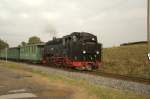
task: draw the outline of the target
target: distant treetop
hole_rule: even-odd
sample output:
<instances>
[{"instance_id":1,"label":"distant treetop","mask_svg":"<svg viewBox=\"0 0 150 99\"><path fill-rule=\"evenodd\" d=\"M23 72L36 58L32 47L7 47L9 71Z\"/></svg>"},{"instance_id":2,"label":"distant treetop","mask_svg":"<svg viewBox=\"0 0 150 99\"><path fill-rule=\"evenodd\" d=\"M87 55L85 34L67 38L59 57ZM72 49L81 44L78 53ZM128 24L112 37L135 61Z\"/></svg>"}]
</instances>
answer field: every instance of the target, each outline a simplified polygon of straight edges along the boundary
<instances>
[{"instance_id":1,"label":"distant treetop","mask_svg":"<svg viewBox=\"0 0 150 99\"><path fill-rule=\"evenodd\" d=\"M39 37L35 36L33 36L29 38L28 44L33 44L42 43L42 42Z\"/></svg>"},{"instance_id":2,"label":"distant treetop","mask_svg":"<svg viewBox=\"0 0 150 99\"><path fill-rule=\"evenodd\" d=\"M36 44L43 43L40 39L40 38L36 36L33 36L29 38L28 42L22 41L20 45L17 46L19 47L26 46L27 45Z\"/></svg>"}]
</instances>

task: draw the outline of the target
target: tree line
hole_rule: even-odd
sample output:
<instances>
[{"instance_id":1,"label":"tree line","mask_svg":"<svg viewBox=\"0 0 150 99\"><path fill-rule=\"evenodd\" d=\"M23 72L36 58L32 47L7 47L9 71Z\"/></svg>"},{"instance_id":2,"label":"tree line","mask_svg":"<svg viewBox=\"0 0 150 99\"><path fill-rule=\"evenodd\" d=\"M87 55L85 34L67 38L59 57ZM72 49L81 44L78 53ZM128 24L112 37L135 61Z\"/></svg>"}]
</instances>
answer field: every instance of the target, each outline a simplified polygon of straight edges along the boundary
<instances>
[{"instance_id":1,"label":"tree line","mask_svg":"<svg viewBox=\"0 0 150 99\"><path fill-rule=\"evenodd\" d=\"M22 41L21 44L18 45L18 47L20 47L33 44L43 43L40 38L36 36L33 36L29 38L28 42Z\"/></svg>"},{"instance_id":2,"label":"tree line","mask_svg":"<svg viewBox=\"0 0 150 99\"><path fill-rule=\"evenodd\" d=\"M40 38L36 36L33 36L29 38L28 41L29 42L22 41L21 44L18 45L18 47L20 47L33 44L42 43L43 43ZM1 38L0 40L0 49L9 48L9 44L3 40Z\"/></svg>"},{"instance_id":3,"label":"tree line","mask_svg":"<svg viewBox=\"0 0 150 99\"><path fill-rule=\"evenodd\" d=\"M0 40L0 49L7 48L9 47L8 43L1 39Z\"/></svg>"}]
</instances>

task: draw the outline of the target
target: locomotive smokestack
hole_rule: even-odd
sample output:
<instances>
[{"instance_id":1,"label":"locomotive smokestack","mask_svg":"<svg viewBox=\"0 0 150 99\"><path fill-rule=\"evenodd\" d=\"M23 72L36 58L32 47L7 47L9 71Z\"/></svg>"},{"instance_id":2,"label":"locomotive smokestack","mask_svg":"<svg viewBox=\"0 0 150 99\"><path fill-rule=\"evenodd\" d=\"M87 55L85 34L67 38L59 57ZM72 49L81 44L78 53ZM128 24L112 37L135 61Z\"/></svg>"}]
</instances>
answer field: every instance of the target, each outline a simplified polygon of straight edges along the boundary
<instances>
[{"instance_id":1,"label":"locomotive smokestack","mask_svg":"<svg viewBox=\"0 0 150 99\"><path fill-rule=\"evenodd\" d=\"M56 40L56 37L53 37L53 40Z\"/></svg>"}]
</instances>

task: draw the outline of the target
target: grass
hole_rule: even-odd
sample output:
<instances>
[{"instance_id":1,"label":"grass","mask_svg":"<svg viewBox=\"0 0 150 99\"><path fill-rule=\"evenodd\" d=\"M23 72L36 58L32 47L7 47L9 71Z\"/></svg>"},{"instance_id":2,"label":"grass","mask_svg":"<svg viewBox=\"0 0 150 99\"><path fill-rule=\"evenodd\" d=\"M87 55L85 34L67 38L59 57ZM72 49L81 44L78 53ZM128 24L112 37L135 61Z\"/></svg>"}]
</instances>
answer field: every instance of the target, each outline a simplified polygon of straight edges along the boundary
<instances>
[{"instance_id":1,"label":"grass","mask_svg":"<svg viewBox=\"0 0 150 99\"><path fill-rule=\"evenodd\" d=\"M12 70L27 71L37 75L41 75L43 77L47 77L51 84L52 83L57 84L57 86L62 85L62 84L70 87L75 90L73 91L76 92L73 99L149 99L150 97L150 96L145 95L141 95L130 91L125 91L111 88L97 85L92 84L87 81L84 80L71 78L64 75L48 74L42 71L31 69L27 68L27 65L24 65L12 62L6 62L8 63L2 62L0 61L1 66L5 66L7 68L14 69ZM80 97L80 98L78 97L79 95Z\"/></svg>"},{"instance_id":2,"label":"grass","mask_svg":"<svg viewBox=\"0 0 150 99\"><path fill-rule=\"evenodd\" d=\"M131 45L116 47L108 48L104 48L103 51L103 66L99 69L102 71L112 73L124 75L139 77L146 78L150 79L150 61L149 61L147 56L148 50L147 52L148 46L145 44L134 44L136 45Z\"/></svg>"}]
</instances>

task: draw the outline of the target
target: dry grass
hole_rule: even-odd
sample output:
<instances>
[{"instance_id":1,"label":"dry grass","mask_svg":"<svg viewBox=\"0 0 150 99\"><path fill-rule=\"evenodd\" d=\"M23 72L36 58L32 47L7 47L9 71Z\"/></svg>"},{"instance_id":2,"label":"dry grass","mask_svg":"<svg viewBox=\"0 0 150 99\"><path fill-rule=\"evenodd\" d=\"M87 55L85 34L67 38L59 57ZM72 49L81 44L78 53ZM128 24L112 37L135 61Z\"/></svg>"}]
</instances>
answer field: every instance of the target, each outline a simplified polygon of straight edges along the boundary
<instances>
[{"instance_id":1,"label":"dry grass","mask_svg":"<svg viewBox=\"0 0 150 99\"><path fill-rule=\"evenodd\" d=\"M108 48L103 49L103 66L99 69L106 72L119 74L131 76L141 77L146 78L150 78L150 61L148 60L147 53L148 49L146 44L141 44L137 45L132 45L116 47Z\"/></svg>"}]
</instances>

